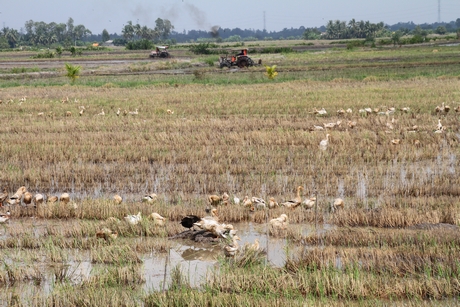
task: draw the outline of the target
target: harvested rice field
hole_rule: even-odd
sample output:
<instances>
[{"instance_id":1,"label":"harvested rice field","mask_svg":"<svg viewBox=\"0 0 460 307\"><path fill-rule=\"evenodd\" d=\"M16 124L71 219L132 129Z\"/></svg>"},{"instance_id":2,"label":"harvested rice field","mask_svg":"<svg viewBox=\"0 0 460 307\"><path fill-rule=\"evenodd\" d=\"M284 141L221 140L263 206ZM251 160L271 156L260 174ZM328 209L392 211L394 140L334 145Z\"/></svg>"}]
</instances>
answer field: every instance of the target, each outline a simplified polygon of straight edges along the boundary
<instances>
[{"instance_id":1,"label":"harvested rice field","mask_svg":"<svg viewBox=\"0 0 460 307\"><path fill-rule=\"evenodd\" d=\"M275 54L249 54L253 59L262 59L262 65L246 68L220 69L216 55L197 56L181 49L171 60L149 59L147 55L118 50L115 57L108 54L93 54L42 61L20 53L0 52L0 201L0 288L0 306L422 306L457 306L460 293L460 165L459 161L460 71L459 45L392 48L327 48ZM80 77L74 80L65 77L65 63L82 66ZM274 66L279 75L269 79L264 65ZM199 218L186 225L184 216Z\"/></svg>"}]
</instances>

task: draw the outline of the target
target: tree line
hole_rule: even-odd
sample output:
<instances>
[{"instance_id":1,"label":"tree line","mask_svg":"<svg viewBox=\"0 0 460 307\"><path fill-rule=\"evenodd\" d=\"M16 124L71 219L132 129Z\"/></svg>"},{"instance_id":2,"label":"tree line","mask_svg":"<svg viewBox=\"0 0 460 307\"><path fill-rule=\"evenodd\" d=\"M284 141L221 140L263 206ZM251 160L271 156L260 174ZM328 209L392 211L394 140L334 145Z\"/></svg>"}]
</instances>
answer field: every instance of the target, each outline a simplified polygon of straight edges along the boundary
<instances>
[{"instance_id":1,"label":"tree line","mask_svg":"<svg viewBox=\"0 0 460 307\"><path fill-rule=\"evenodd\" d=\"M456 32L460 27L460 19L446 23L438 23L417 25L412 22L400 23L393 25L387 25L382 22L374 23L367 21L357 21L353 19L349 21L329 20L325 26L310 28L301 27L297 28L285 28L280 31L272 31L249 29L212 27L209 31L195 30L176 32L171 22L166 19L157 18L153 28L129 21L123 25L120 34L115 33L109 34L105 28L101 34L94 34L82 24L75 25L73 19L69 18L67 23L48 23L30 20L25 22L25 26L19 30L6 27L0 30L0 49L13 48L20 46L43 46L48 47L60 45L66 47L80 45L90 42L103 42L111 39L122 46L141 42L149 49L153 43L165 43L172 44L176 43L205 42L236 42L252 40L315 39L339 39L360 38L393 37L397 31L397 35L414 34L425 36L431 33L445 34L451 32Z\"/></svg>"}]
</instances>

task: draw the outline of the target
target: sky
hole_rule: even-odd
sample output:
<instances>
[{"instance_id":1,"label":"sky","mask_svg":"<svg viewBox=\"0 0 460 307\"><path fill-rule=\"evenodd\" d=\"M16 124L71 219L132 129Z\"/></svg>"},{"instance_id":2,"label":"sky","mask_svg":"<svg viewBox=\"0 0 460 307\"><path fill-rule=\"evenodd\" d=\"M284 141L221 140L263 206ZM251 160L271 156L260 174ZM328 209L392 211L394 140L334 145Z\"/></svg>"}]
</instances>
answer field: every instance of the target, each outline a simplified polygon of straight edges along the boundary
<instances>
[{"instance_id":1,"label":"sky","mask_svg":"<svg viewBox=\"0 0 460 307\"><path fill-rule=\"evenodd\" d=\"M62 23L67 23L70 16L74 21L74 25L82 24L94 34L100 34L105 29L110 33L120 33L124 25L129 21L154 28L156 18L169 19L177 31L202 30L209 31L211 27L251 29L273 31L279 31L285 28L318 27L325 25L330 20L350 21L351 19L369 21L373 23L383 22L390 25L400 22L433 23L438 21L438 5L440 1L440 21L445 22L455 21L460 15L460 0L284 0L258 0L236 1L208 0L74 0L0 0L0 25L20 30L27 20Z\"/></svg>"}]
</instances>

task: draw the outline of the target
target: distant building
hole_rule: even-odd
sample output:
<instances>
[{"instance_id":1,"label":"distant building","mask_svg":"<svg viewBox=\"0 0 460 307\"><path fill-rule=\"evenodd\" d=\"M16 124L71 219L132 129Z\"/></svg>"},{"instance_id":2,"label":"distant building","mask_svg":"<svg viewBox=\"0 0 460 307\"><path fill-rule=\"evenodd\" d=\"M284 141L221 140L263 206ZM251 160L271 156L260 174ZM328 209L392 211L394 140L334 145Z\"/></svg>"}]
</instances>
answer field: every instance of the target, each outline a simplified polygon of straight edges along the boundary
<instances>
[{"instance_id":1,"label":"distant building","mask_svg":"<svg viewBox=\"0 0 460 307\"><path fill-rule=\"evenodd\" d=\"M109 40L104 42L103 41L102 46L107 46L105 47L110 46L114 46L113 41L114 40Z\"/></svg>"}]
</instances>

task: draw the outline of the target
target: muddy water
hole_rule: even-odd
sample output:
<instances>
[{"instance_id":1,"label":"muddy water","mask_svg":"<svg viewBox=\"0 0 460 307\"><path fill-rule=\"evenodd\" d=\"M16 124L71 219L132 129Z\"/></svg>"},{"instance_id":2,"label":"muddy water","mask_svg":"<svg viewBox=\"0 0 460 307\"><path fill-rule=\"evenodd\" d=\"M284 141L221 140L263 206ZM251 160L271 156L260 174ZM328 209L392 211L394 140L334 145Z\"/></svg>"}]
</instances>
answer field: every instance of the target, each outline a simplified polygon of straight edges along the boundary
<instances>
[{"instance_id":1,"label":"muddy water","mask_svg":"<svg viewBox=\"0 0 460 307\"><path fill-rule=\"evenodd\" d=\"M192 287L199 287L205 280L207 273L219 266L218 258L223 255L222 244L198 243L188 240L177 240L168 254L139 254L143 262L143 275L145 282L142 286L143 291L163 290L163 283L166 290L171 281L171 271L176 267L180 268ZM268 237L266 225L249 222L234 225L241 240L241 246L247 243L254 243L255 239L259 240L261 248L267 250L267 265L282 267L285 263L287 255L295 253L299 246L290 246L287 240L282 238ZM96 274L104 264L91 264L90 251L68 250L69 259L65 265L72 282L78 284ZM25 298L32 293L39 293L44 296L51 292L55 282L55 268L44 263L44 279L38 287L31 283L22 283L7 290L11 293L21 293L21 297ZM315 231L313 225L298 225L303 235ZM0 230L0 239L6 237L5 229ZM42 233L42 227L35 225L36 232ZM332 227L325 225L320 231L326 231Z\"/></svg>"},{"instance_id":2,"label":"muddy water","mask_svg":"<svg viewBox=\"0 0 460 307\"><path fill-rule=\"evenodd\" d=\"M167 261L166 286L170 283L170 277L171 269L177 266L180 266L182 273L188 276L191 286L196 287L203 283L208 270L218 266L218 258L223 255L222 246L218 244L213 244L198 243L188 240L180 240L175 248L170 250L169 259L165 256L157 257L148 257L144 258L145 277L145 290L153 289L158 290L162 289L164 279L165 267ZM238 235L241 239L240 246L254 243L255 239L259 239L260 247L267 251L267 265L278 267L284 266L286 260L287 254L293 254L301 246L289 246L287 239L267 236L267 229L265 224L256 224L251 222L247 223L235 224L234 226L238 231ZM307 234L314 231L314 227L310 225L299 225L303 234ZM333 227L325 224L323 229L317 231L326 231Z\"/></svg>"}]
</instances>

